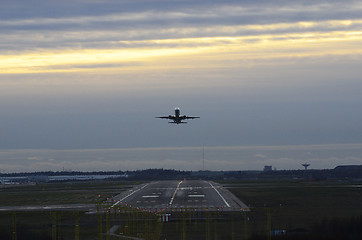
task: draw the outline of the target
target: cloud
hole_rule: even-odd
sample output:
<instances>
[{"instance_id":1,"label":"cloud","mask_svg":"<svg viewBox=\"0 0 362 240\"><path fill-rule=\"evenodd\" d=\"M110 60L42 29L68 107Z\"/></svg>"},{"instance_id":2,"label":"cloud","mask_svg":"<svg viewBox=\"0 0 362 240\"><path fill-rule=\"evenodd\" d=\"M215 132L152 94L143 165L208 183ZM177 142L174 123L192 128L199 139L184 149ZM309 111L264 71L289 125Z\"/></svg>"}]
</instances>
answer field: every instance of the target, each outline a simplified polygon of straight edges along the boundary
<instances>
[{"instance_id":1,"label":"cloud","mask_svg":"<svg viewBox=\"0 0 362 240\"><path fill-rule=\"evenodd\" d=\"M180 1L104 1L18 1L3 0L0 12L0 81L1 135L0 148L53 148L57 149L80 148L186 146L315 144L320 143L361 143L360 111L358 103L362 102L360 93L362 22L360 1L297 1L224 1L218 0ZM230 163L257 169L267 160L273 161L284 157L305 160L302 150L294 149L298 156L274 154L260 150L244 155L236 149L230 148ZM176 106L180 106L188 113L201 114L201 120L176 129L152 117L167 113ZM210 161L219 160L229 154L222 148L220 153L214 152ZM35 152L16 159L20 162L30 156L38 156L48 160L59 156L40 156ZM256 153L266 156L256 163L242 159L255 159ZM176 157L163 156L157 160L166 159L184 162ZM107 163L116 156L100 155ZM321 151L312 151L314 157ZM288 147L279 151L292 151Z\"/></svg>"},{"instance_id":2,"label":"cloud","mask_svg":"<svg viewBox=\"0 0 362 240\"><path fill-rule=\"evenodd\" d=\"M28 157L27 160L34 161L40 161L44 159L37 157L36 157Z\"/></svg>"},{"instance_id":3,"label":"cloud","mask_svg":"<svg viewBox=\"0 0 362 240\"><path fill-rule=\"evenodd\" d=\"M317 32L313 33L309 32L300 33L251 35L247 36L182 38L139 41L118 41L119 44L128 46L124 48L106 49L101 48L57 51L51 50L30 53L14 54L7 54L0 57L0 68L3 74L12 73L62 72L66 71L70 72L78 69L97 69L102 68L106 69L113 68L117 69L121 66L132 66L136 68L150 66L154 68L165 67L164 62L175 57L179 59L173 66L184 67L191 55L195 63L198 59L202 61L208 56L211 61L203 66L212 68L214 63L223 67L223 61L234 61L234 64L239 64L238 60L257 61L289 58L318 57L329 55L343 56L362 53L355 46L362 40L362 32L352 31L334 31L330 33ZM108 46L116 48L117 44L112 44Z\"/></svg>"},{"instance_id":4,"label":"cloud","mask_svg":"<svg viewBox=\"0 0 362 240\"><path fill-rule=\"evenodd\" d=\"M20 17L6 21L7 14L3 15L3 23L13 26L50 25L56 26L65 23L68 27L88 24L96 27L100 27L99 23L108 23L113 28L112 22L121 23L126 23L130 21L134 23L159 25L181 24L185 25L200 24L214 25L216 23L226 24L230 25L234 22L241 22L246 24L274 23L287 19L290 21L304 21L308 19L318 20L339 19L353 19L358 16L362 8L358 1L337 2L325 1L313 1L313 3L293 2L277 1L260 3L260 1L251 3L236 1L201 1L195 2L175 1L166 5L164 1L147 1L148 5L139 1L133 1L132 4L125 4L121 2L110 7L106 2L102 2L103 7L88 9L86 8L91 5L87 2L79 3L82 7L76 11L65 11L53 12L53 16L46 12L50 5L41 5L37 6L38 10L44 8L44 12L34 10L31 16L25 14ZM21 6L30 10L34 4L26 2ZM60 7L70 6L73 4L57 4L53 3L51 7ZM3 10L7 8L7 4L5 2Z\"/></svg>"},{"instance_id":5,"label":"cloud","mask_svg":"<svg viewBox=\"0 0 362 240\"><path fill-rule=\"evenodd\" d=\"M179 60L172 67L186 68L188 62L192 66L198 65L197 60L201 61L205 67L205 57L210 60L206 67L225 66L228 62L239 63L242 59L252 65L254 60L274 62L273 60L294 58L317 57L330 55L345 56L353 54L362 54L357 46L362 39L360 14L362 10L361 4L357 1L342 4L337 2L323 1L300 3L287 3L283 1L256 3L245 1L241 3L237 1L201 1L197 3L186 1L168 3L167 8L163 1L128 1L119 3L111 1L101 3L96 1L86 2L81 0L71 4L57 3L54 6L39 0L39 8L35 9L33 5L26 2L20 4L22 9L32 9L35 13L11 18L7 14L0 18L1 39L0 48L0 69L2 74L57 72L73 72L85 70L118 69L122 66L137 66L155 68L164 67L175 61L172 57L185 60L180 64ZM11 10L17 4L5 1L2 8ZM86 9L83 11L61 11L69 6L81 6L74 9ZM49 8L56 9L50 17L46 12Z\"/></svg>"},{"instance_id":6,"label":"cloud","mask_svg":"<svg viewBox=\"0 0 362 240\"><path fill-rule=\"evenodd\" d=\"M0 21L2 44L1 48L3 52L9 51L37 49L68 48L110 48L125 47L117 43L121 41L141 41L146 40L195 38L228 36L232 37L239 36L252 36L256 34L269 34L292 33L297 31L308 32L319 32L360 29L360 20L361 4L354 1L347 3L314 2L313 4L301 4L280 2L276 1L271 4L228 2L217 1L212 3L205 1L201 3L192 3L180 4L176 2L168 3L168 8L162 8L162 1L151 4L146 4L135 1L133 5L121 3L115 7L107 8L91 8L91 11L69 13L69 11L59 11L57 16L47 16L46 12L49 5L40 6L44 11L34 11L34 15L21 17L15 19L3 17ZM25 2L23 8L32 8L33 4ZM87 9L88 3L80 2L76 4L86 4L79 9ZM60 9L68 5L59 4ZM2 9L7 9L5 2Z\"/></svg>"},{"instance_id":7,"label":"cloud","mask_svg":"<svg viewBox=\"0 0 362 240\"><path fill-rule=\"evenodd\" d=\"M257 153L259 154L255 154L254 157L259 158L266 158L267 156L263 154Z\"/></svg>"}]
</instances>

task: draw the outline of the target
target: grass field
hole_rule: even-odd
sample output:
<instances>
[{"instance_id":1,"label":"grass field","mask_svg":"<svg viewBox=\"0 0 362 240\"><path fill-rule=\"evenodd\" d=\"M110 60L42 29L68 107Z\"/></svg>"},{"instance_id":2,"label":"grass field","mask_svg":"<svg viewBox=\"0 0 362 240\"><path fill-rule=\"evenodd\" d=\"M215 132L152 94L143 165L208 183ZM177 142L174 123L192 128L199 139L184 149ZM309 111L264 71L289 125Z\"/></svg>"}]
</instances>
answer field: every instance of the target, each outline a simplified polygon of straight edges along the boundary
<instances>
[{"instance_id":1,"label":"grass field","mask_svg":"<svg viewBox=\"0 0 362 240\"><path fill-rule=\"evenodd\" d=\"M362 215L362 184L358 184L345 182L313 182L309 181L305 182L297 181L266 181L264 182L224 183L226 187L249 206L253 208L250 214L257 213L259 214L254 214L258 221L262 221L263 211L265 220L267 215L267 211L270 211L271 216L272 228L277 229L304 228L310 228L316 223L326 219L345 218Z\"/></svg>"},{"instance_id":2,"label":"grass field","mask_svg":"<svg viewBox=\"0 0 362 240\"><path fill-rule=\"evenodd\" d=\"M79 231L80 239L106 239L105 235L99 235L101 225L101 232L106 233L109 228L114 225L120 225L114 233L147 239L189 239L246 239L266 239L270 230L314 229L317 225L331 221L338 225L340 220L345 222L362 216L362 184L343 182L322 182L282 180L271 180L267 181L226 181L220 182L251 208L251 212L218 213L211 213L203 220L193 220L187 212L178 214L178 220L165 223L157 222L157 216L148 215L129 209L121 209L121 213L112 215L105 213L101 215L91 215L81 212L40 212L0 212L0 239L12 239L13 223L15 215L18 240L25 239L74 239L76 220L79 219ZM0 188L0 206L35 205L77 203L96 203L100 200L104 200L139 183L131 182L99 181L92 182L58 183L6 188ZM345 238L341 239L360 239L362 233L357 233L356 237ZM52 237L55 225L57 230L57 238ZM318 239L336 239L331 236ZM327 231L334 232L326 227ZM273 239L281 239L274 236Z\"/></svg>"},{"instance_id":3,"label":"grass field","mask_svg":"<svg viewBox=\"0 0 362 240\"><path fill-rule=\"evenodd\" d=\"M46 183L35 185L29 185L12 187L0 188L0 206L10 206L33 205L48 205L61 204L84 203L96 203L100 200L105 200L106 198L119 193L130 188L134 184L138 184L133 182L101 181L89 181L85 182L77 182L55 183Z\"/></svg>"}]
</instances>

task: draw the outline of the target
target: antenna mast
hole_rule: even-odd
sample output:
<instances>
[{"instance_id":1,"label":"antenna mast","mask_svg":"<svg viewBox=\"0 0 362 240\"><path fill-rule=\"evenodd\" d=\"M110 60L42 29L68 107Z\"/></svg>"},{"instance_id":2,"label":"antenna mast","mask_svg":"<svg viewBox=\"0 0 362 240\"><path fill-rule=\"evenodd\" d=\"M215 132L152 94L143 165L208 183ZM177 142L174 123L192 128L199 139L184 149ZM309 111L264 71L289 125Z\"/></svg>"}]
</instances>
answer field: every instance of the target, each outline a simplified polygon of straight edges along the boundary
<instances>
[{"instance_id":1,"label":"antenna mast","mask_svg":"<svg viewBox=\"0 0 362 240\"><path fill-rule=\"evenodd\" d=\"M203 158L203 172L205 170L204 163L204 145L203 147L203 156L202 154Z\"/></svg>"}]
</instances>

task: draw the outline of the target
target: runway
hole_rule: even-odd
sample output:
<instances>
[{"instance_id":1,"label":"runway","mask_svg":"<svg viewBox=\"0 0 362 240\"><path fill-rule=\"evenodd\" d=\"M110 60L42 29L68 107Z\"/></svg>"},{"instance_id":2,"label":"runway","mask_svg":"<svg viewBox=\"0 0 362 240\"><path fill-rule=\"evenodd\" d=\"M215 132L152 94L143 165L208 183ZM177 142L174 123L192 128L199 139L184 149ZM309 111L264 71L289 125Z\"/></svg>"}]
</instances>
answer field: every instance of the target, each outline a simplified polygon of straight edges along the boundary
<instances>
[{"instance_id":1,"label":"runway","mask_svg":"<svg viewBox=\"0 0 362 240\"><path fill-rule=\"evenodd\" d=\"M112 200L113 204L112 207L123 206L128 206L135 208L146 209L155 213L171 210L190 209L199 211L206 210L231 211L238 210L249 211L249 208L229 191L217 183L210 181L186 180L181 181L161 181L153 182L141 185L119 195L115 196Z\"/></svg>"},{"instance_id":2,"label":"runway","mask_svg":"<svg viewBox=\"0 0 362 240\"><path fill-rule=\"evenodd\" d=\"M135 209L142 209L154 213L165 213L173 211L181 211L185 210L200 211L249 211L248 207L228 190L224 188L219 184L211 181L193 180L175 181L159 181L142 184L134 187L115 196L104 203L106 206L105 211L110 208L125 207ZM33 206L4 206L0 207L0 212L17 211L63 211L72 210L85 211L89 213L96 213L98 206L93 204L85 204L79 203L77 204L61 204Z\"/></svg>"}]
</instances>

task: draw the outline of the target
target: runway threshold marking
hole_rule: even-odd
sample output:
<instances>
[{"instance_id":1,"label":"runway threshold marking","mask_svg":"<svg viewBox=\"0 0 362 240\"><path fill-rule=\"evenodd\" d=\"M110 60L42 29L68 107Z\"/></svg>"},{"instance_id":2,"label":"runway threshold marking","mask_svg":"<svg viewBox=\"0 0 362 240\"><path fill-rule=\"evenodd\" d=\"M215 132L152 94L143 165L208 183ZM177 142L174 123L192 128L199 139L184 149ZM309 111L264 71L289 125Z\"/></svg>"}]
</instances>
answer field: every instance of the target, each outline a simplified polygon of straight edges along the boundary
<instances>
[{"instance_id":1,"label":"runway threshold marking","mask_svg":"<svg viewBox=\"0 0 362 240\"><path fill-rule=\"evenodd\" d=\"M210 185L218 194L227 206L227 207L231 207L230 206L224 198L216 188L209 182L208 182Z\"/></svg>"},{"instance_id":2,"label":"runway threshold marking","mask_svg":"<svg viewBox=\"0 0 362 240\"><path fill-rule=\"evenodd\" d=\"M112 205L111 208L117 205L125 199L137 192L141 190L147 186L149 185L149 183L140 188L134 191L121 199Z\"/></svg>"},{"instance_id":3,"label":"runway threshold marking","mask_svg":"<svg viewBox=\"0 0 362 240\"><path fill-rule=\"evenodd\" d=\"M169 203L170 207L172 204L174 199L179 188L179 187L183 181L180 181L177 186L175 191Z\"/></svg>"}]
</instances>

